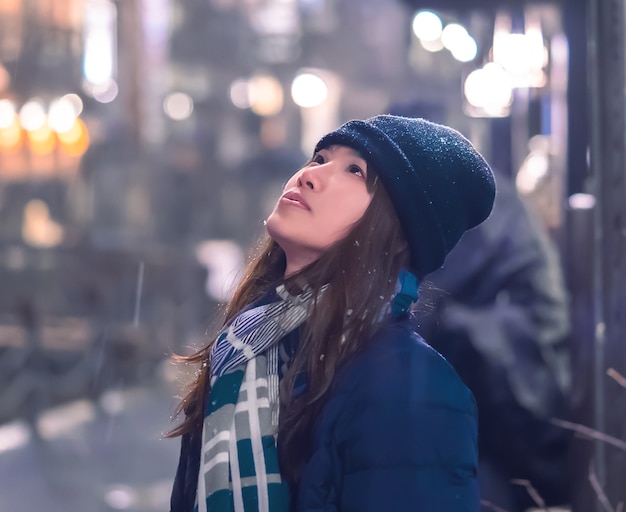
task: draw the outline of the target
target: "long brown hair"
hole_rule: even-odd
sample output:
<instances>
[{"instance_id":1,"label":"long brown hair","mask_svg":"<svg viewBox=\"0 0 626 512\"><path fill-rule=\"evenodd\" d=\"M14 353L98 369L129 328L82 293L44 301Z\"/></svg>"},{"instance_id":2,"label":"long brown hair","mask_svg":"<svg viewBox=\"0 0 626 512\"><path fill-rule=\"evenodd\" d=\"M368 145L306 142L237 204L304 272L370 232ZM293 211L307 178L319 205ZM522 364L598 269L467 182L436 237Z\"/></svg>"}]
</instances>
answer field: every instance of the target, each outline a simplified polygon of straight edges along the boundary
<instances>
[{"instance_id":1,"label":"long brown hair","mask_svg":"<svg viewBox=\"0 0 626 512\"><path fill-rule=\"evenodd\" d=\"M281 382L280 399L280 418L278 431L281 473L289 481L297 481L301 467L308 457L308 442L313 425L325 401L338 369L370 340L383 319L395 290L396 279L401 268L408 264L408 247L389 197L373 171L368 165L367 178L368 189L373 192L373 198L363 216L345 237L328 248L317 260L286 280L282 277L286 266L285 254L277 244L267 237L225 310L225 322L231 320L236 314L278 282L285 281L288 286L304 281L313 289L315 300L310 317L302 327L298 350ZM177 413L186 412L184 422L168 434L173 437L201 427L203 419L203 404L208 388L209 375L207 361L211 348L210 344L195 354L181 360L203 364L202 368L190 390L179 406ZM294 398L293 392L296 376L302 372L307 376L307 389ZM322 294L318 293L323 285L328 285Z\"/></svg>"}]
</instances>

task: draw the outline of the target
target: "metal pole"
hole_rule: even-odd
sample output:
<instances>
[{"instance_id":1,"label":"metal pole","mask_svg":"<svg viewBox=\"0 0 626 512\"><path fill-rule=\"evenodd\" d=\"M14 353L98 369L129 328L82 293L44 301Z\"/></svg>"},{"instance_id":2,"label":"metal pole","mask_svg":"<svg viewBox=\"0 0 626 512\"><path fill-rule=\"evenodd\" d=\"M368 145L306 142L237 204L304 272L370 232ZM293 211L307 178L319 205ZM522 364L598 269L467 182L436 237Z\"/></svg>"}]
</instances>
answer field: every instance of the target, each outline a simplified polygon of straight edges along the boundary
<instances>
[{"instance_id":1,"label":"metal pole","mask_svg":"<svg viewBox=\"0 0 626 512\"><path fill-rule=\"evenodd\" d=\"M590 151L590 161L594 184L594 193L599 203L601 196L601 177L600 173L604 166L601 144L603 133L602 134L600 105L601 89L600 79L601 67L598 61L601 45L599 39L599 3L603 0L589 0L589 25L588 48L589 55L588 62L589 76L591 132ZM601 204L596 204L594 220L594 239L593 243L595 256L593 260L593 303L595 328L594 345L593 388L593 399L594 409L593 422L594 428L604 432L604 380L601 374L605 363L603 306L601 258L599 253L602 245L602 237ZM605 451L602 442L596 442L594 449L591 470L595 472L599 481L603 486L606 480L605 471ZM601 512L599 501L597 507L597 512Z\"/></svg>"},{"instance_id":2,"label":"metal pole","mask_svg":"<svg viewBox=\"0 0 626 512\"><path fill-rule=\"evenodd\" d=\"M594 428L621 440L626 439L626 388L622 387L618 379L611 379L610 375L626 376L626 341L623 337L626 320L626 161L625 40L624 33L626 16L624 0L589 0L589 67L591 102L591 166L594 192L598 202L595 210L594 271L595 356L594 373L595 403ZM597 443L594 454L595 470L597 478L598 510L606 510L609 503L617 509L626 504L626 488L623 483L626 472L626 452L602 443ZM602 497L601 487L606 496Z\"/></svg>"}]
</instances>

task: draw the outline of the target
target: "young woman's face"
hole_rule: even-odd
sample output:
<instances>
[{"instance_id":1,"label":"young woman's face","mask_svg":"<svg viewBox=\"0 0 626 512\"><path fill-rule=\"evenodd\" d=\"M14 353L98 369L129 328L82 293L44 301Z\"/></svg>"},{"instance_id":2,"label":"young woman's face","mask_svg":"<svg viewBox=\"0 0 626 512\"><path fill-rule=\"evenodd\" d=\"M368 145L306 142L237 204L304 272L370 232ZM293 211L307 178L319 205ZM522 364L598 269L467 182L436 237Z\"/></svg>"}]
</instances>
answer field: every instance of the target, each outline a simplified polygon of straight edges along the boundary
<instances>
[{"instance_id":1,"label":"young woman's face","mask_svg":"<svg viewBox=\"0 0 626 512\"><path fill-rule=\"evenodd\" d=\"M273 211L267 219L266 227L269 234L285 251L287 262L286 275L292 274L317 259L324 250L348 234L353 225L362 217L371 201L373 193L367 190L367 163L355 150L345 146L331 146L316 153L310 162L292 176L286 184L284 190Z\"/></svg>"}]
</instances>

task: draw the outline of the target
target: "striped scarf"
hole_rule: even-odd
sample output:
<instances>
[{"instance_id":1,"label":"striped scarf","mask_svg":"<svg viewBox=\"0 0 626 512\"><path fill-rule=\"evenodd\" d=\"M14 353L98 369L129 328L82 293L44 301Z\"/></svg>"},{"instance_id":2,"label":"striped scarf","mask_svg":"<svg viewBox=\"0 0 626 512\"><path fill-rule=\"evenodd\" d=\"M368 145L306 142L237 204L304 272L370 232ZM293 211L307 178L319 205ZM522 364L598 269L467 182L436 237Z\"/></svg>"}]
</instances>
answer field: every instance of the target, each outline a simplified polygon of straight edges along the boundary
<instances>
[{"instance_id":1,"label":"striped scarf","mask_svg":"<svg viewBox=\"0 0 626 512\"><path fill-rule=\"evenodd\" d=\"M225 511L246 512L252 511L267 512L287 511L289 507L289 495L286 483L282 481L279 469L276 438L279 407L279 340L302 324L308 318L313 292L309 289L297 296L291 296L281 284L276 290L280 300L244 311L222 330L212 348L210 357L211 387L205 408L200 467L195 508L197 512Z\"/></svg>"}]
</instances>

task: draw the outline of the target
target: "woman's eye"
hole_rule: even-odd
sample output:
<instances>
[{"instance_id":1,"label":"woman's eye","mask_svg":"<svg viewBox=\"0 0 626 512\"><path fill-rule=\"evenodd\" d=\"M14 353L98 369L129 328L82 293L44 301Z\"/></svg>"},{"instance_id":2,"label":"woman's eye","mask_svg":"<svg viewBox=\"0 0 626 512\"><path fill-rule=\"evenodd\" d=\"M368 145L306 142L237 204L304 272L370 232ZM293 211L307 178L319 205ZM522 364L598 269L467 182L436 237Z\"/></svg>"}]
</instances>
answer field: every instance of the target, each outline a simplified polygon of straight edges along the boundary
<instances>
[{"instance_id":1,"label":"woman's eye","mask_svg":"<svg viewBox=\"0 0 626 512\"><path fill-rule=\"evenodd\" d=\"M321 154L317 153L319 154L315 154L311 160L311 163L323 164L325 162L324 158Z\"/></svg>"},{"instance_id":2,"label":"woman's eye","mask_svg":"<svg viewBox=\"0 0 626 512\"><path fill-rule=\"evenodd\" d=\"M364 177L365 175L363 171L360 167L356 165L352 165L349 169L349 172Z\"/></svg>"}]
</instances>

